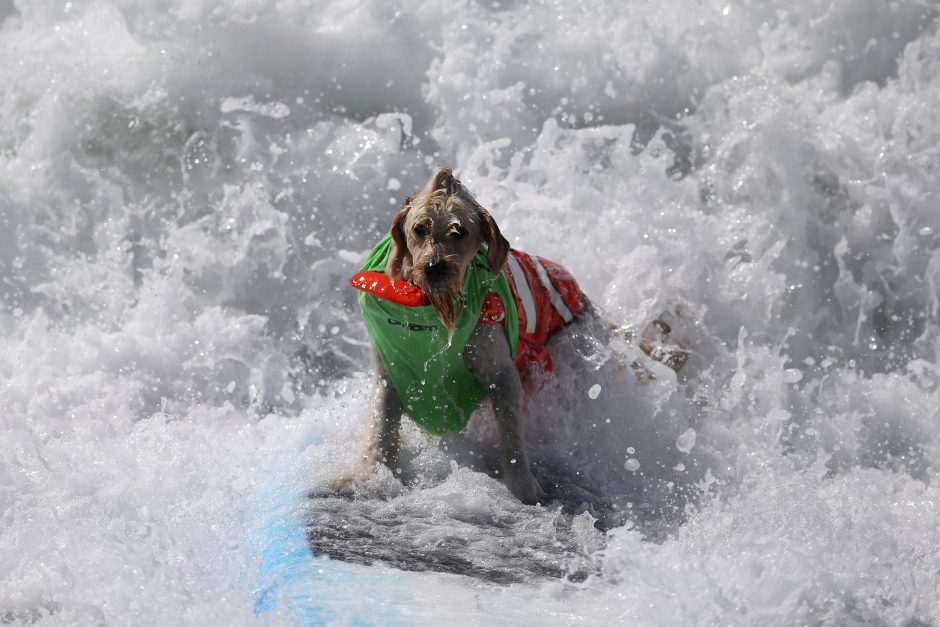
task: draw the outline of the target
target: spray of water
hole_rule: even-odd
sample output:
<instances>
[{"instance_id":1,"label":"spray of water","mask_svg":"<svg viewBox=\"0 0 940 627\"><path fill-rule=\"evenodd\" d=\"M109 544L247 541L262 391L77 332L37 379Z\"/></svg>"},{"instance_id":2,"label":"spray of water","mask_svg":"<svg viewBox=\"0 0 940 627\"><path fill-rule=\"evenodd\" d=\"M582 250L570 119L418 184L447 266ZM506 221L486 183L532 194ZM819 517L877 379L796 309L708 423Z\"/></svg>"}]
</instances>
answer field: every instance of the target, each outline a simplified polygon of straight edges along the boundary
<instances>
[{"instance_id":1,"label":"spray of water","mask_svg":"<svg viewBox=\"0 0 940 627\"><path fill-rule=\"evenodd\" d=\"M940 9L928 0L856 0L473 3L234 0L223 5L196 0L0 3L0 568L0 623L250 624L260 556L254 539L259 506L276 486L297 495L349 464L362 434L367 392L366 339L345 281L387 226L395 207L439 164L449 164L493 215L513 246L562 262L612 321L639 329L665 314L691 355L680 375L646 362L655 378L637 381L630 364L645 357L629 342L555 341L557 375L528 406L540 476L565 483L569 508L532 511L514 502L465 438L432 439L407 429L409 487L383 469L374 486L391 516L437 543L463 534L471 545L449 545L472 561L495 536L479 533L482 521L502 521L520 547L547 547L554 532L573 558L554 564L577 578L531 578L524 568L468 586L450 574L398 574L397 620L570 621L579 618L634 624L888 624L940 620L937 465L940 316ZM320 619L353 620L361 587L319 582ZM589 523L600 519L613 529L601 537Z\"/></svg>"}]
</instances>

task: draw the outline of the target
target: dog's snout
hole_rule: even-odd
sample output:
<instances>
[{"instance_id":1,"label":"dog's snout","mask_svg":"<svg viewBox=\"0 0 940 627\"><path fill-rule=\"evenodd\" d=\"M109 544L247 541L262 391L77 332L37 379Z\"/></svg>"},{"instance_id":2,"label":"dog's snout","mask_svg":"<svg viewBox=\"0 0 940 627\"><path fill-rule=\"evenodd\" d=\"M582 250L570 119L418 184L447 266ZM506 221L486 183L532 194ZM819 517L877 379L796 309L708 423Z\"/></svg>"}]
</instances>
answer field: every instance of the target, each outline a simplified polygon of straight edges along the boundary
<instances>
[{"instance_id":1,"label":"dog's snout","mask_svg":"<svg viewBox=\"0 0 940 627\"><path fill-rule=\"evenodd\" d=\"M437 280L446 278L449 272L447 264L439 258L433 258L426 264L424 272L425 276L432 280Z\"/></svg>"}]
</instances>

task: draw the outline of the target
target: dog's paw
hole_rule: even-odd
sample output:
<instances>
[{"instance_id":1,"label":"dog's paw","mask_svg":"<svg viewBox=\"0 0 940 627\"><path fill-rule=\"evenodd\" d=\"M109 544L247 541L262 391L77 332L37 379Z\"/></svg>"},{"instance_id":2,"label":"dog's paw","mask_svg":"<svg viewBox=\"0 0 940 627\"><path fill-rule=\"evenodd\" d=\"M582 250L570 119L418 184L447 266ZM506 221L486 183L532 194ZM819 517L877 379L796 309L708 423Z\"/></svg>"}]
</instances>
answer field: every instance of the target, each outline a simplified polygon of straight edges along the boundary
<instances>
[{"instance_id":1,"label":"dog's paw","mask_svg":"<svg viewBox=\"0 0 940 627\"><path fill-rule=\"evenodd\" d=\"M651 358L678 372L686 363L689 353L684 347L671 336L672 328L668 323L660 319L655 319L648 329L644 331L644 336L639 343L641 350Z\"/></svg>"},{"instance_id":2,"label":"dog's paw","mask_svg":"<svg viewBox=\"0 0 940 627\"><path fill-rule=\"evenodd\" d=\"M374 470L361 468L357 468L351 471L345 472L331 480L328 485L331 492L337 495L351 497L363 490L363 489L375 475Z\"/></svg>"},{"instance_id":3,"label":"dog's paw","mask_svg":"<svg viewBox=\"0 0 940 627\"><path fill-rule=\"evenodd\" d=\"M688 351L676 344L662 344L652 341L642 340L639 347L652 359L660 362L677 372L685 365L689 355Z\"/></svg>"},{"instance_id":4,"label":"dog's paw","mask_svg":"<svg viewBox=\"0 0 940 627\"><path fill-rule=\"evenodd\" d=\"M511 493L523 503L529 505L533 505L546 502L544 493L536 478L528 468L510 473L505 473L504 482Z\"/></svg>"}]
</instances>

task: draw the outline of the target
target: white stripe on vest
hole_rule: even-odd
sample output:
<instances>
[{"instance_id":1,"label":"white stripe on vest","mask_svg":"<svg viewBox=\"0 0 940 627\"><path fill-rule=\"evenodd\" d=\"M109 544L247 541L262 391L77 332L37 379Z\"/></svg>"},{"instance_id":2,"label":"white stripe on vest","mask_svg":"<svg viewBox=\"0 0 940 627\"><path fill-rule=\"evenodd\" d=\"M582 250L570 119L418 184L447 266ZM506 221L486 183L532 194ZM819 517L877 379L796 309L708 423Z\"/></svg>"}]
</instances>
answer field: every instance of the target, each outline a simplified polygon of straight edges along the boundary
<instances>
[{"instance_id":1,"label":"white stripe on vest","mask_svg":"<svg viewBox=\"0 0 940 627\"><path fill-rule=\"evenodd\" d=\"M536 329L536 310L533 296L530 289L524 272L518 262L511 253L507 257L507 264L513 283L520 298L526 317L526 325L525 332L532 335Z\"/></svg>"},{"instance_id":2,"label":"white stripe on vest","mask_svg":"<svg viewBox=\"0 0 940 627\"><path fill-rule=\"evenodd\" d=\"M568 323L572 321L574 317L572 313L565 303L561 296L557 291L551 281L546 270L542 265L539 258L535 256L530 256L537 272L539 280L548 293L550 298L551 303L564 322Z\"/></svg>"}]
</instances>

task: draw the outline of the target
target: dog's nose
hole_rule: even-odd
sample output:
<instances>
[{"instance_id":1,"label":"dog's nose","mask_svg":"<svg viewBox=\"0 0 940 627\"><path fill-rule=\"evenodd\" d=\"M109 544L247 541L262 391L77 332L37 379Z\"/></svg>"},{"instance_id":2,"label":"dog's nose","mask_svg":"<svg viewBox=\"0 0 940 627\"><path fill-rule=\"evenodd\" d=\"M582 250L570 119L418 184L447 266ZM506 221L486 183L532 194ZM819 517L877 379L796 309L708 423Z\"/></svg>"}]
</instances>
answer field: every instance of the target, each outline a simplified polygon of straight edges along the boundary
<instances>
[{"instance_id":1,"label":"dog's nose","mask_svg":"<svg viewBox=\"0 0 940 627\"><path fill-rule=\"evenodd\" d=\"M447 265L442 261L433 259L429 261L425 267L425 276L430 280L439 280L445 278L448 272Z\"/></svg>"}]
</instances>

